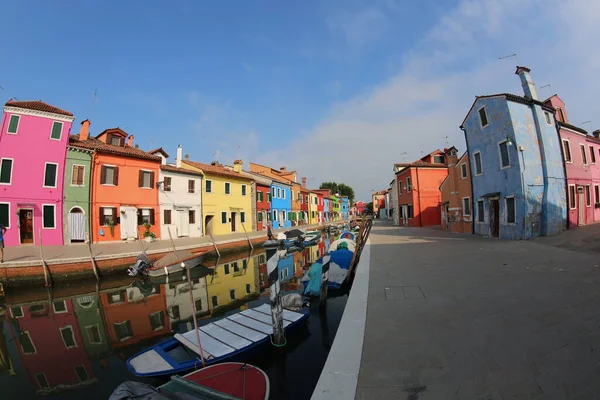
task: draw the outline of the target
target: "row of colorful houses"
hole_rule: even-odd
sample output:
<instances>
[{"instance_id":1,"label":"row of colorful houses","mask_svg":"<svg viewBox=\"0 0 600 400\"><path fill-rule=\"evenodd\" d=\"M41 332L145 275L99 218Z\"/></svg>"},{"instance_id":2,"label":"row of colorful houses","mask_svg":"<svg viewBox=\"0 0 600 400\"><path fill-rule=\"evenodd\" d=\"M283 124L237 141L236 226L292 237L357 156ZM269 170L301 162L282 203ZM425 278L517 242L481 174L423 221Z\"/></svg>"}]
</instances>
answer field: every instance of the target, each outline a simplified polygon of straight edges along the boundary
<instances>
[{"instance_id":1,"label":"row of colorful houses","mask_svg":"<svg viewBox=\"0 0 600 400\"><path fill-rule=\"evenodd\" d=\"M455 147L435 151L413 163L394 164L395 177L389 185L389 218L400 226L424 226L441 225L445 230L510 239L524 239L557 234L567 229L600 221L600 130L595 130L591 135L584 129L570 123L565 104L557 94L540 101L528 67L517 67L515 74L519 76L524 96L505 93L477 96L460 127L465 136L467 150L461 155Z\"/></svg>"},{"instance_id":2,"label":"row of colorful houses","mask_svg":"<svg viewBox=\"0 0 600 400\"><path fill-rule=\"evenodd\" d=\"M163 148L144 151L134 144L134 136L119 128L105 129L95 136L90 133L91 121L84 120L78 133L71 134L74 114L40 101L10 101L5 104L0 132L0 223L8 229L4 239L7 246L35 244L58 245L89 241L96 242L141 239L139 238L197 237L205 234L220 235L236 232L263 230L269 222L275 228L334 221L348 218L348 198L334 194L327 190L308 190L305 178L299 184L296 171L287 171L285 167L275 169L251 162L248 170L244 170L242 160L236 160L231 167L215 161L209 164L191 161L180 145L176 150L175 163L168 163L169 155Z\"/></svg>"}]
</instances>

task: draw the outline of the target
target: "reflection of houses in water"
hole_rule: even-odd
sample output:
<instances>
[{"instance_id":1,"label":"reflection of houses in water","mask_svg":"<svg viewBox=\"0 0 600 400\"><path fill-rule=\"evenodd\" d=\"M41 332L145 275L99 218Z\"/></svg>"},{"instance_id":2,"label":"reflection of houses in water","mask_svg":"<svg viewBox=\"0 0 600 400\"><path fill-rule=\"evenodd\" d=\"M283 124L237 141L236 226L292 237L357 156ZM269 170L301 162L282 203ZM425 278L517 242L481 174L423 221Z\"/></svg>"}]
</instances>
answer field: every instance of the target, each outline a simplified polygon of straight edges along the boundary
<instances>
[{"instance_id":1,"label":"reflection of houses in water","mask_svg":"<svg viewBox=\"0 0 600 400\"><path fill-rule=\"evenodd\" d=\"M303 252L295 252L294 255L294 276L302 276L303 268L304 264L303 263Z\"/></svg>"},{"instance_id":2,"label":"reflection of houses in water","mask_svg":"<svg viewBox=\"0 0 600 400\"><path fill-rule=\"evenodd\" d=\"M166 315L166 304L165 295L161 290L161 285L154 284L145 288L127 286L113 291L101 294L101 300L109 339L113 347L121 347L130 345L152 337L164 335L170 332L170 327Z\"/></svg>"},{"instance_id":3,"label":"reflection of houses in water","mask_svg":"<svg viewBox=\"0 0 600 400\"><path fill-rule=\"evenodd\" d=\"M288 254L285 258L281 258L278 263L278 269L280 282L282 283L286 282L290 280L294 277L294 253Z\"/></svg>"},{"instance_id":4,"label":"reflection of houses in water","mask_svg":"<svg viewBox=\"0 0 600 400\"><path fill-rule=\"evenodd\" d=\"M171 327L181 322L188 322L188 330L192 329L191 321L193 320L194 308L190 298L190 289L192 292L197 316L209 311L206 277L199 278L193 278L191 288L189 282L185 280L174 282L162 285L165 292L167 310L167 314Z\"/></svg>"},{"instance_id":5,"label":"reflection of houses in water","mask_svg":"<svg viewBox=\"0 0 600 400\"><path fill-rule=\"evenodd\" d=\"M7 343L6 339L9 334L8 331L8 327L5 327L5 311L2 309L0 309L0 373L7 371L10 376L16 375L15 366L8 349Z\"/></svg>"},{"instance_id":6,"label":"reflection of houses in water","mask_svg":"<svg viewBox=\"0 0 600 400\"><path fill-rule=\"evenodd\" d=\"M15 340L23 366L36 389L36 393L42 394L60 390L76 388L96 381L91 364L86 355L83 339L80 333L71 300L59 300L57 301L18 306L11 306L10 313L7 317L11 340Z\"/></svg>"},{"instance_id":7,"label":"reflection of houses in water","mask_svg":"<svg viewBox=\"0 0 600 400\"><path fill-rule=\"evenodd\" d=\"M214 273L206 277L209 307L211 313L217 309L237 300L244 300L247 296L259 293L259 282L257 278L258 271L258 267L255 263L255 257L246 254L242 257L238 254L234 254L229 256L220 258L218 265L214 269Z\"/></svg>"},{"instance_id":8,"label":"reflection of houses in water","mask_svg":"<svg viewBox=\"0 0 600 400\"><path fill-rule=\"evenodd\" d=\"M74 311L82 338L84 348L89 358L94 359L98 359L106 356L110 351L110 343L107 336L106 329L101 309L100 298L95 294L90 294L73 298L73 303Z\"/></svg>"},{"instance_id":9,"label":"reflection of houses in water","mask_svg":"<svg viewBox=\"0 0 600 400\"><path fill-rule=\"evenodd\" d=\"M255 266L258 266L258 285L261 291L269 287L268 278L268 272L266 262L266 253L264 250L263 253L254 256L254 260Z\"/></svg>"}]
</instances>

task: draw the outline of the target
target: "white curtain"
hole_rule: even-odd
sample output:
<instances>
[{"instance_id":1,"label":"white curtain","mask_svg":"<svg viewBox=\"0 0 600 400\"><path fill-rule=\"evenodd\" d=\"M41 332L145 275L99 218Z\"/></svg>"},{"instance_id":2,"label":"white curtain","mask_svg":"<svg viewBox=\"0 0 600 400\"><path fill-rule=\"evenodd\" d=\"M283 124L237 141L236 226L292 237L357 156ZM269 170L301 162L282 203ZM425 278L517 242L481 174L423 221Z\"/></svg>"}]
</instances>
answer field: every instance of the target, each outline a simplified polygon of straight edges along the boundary
<instances>
[{"instance_id":1,"label":"white curtain","mask_svg":"<svg viewBox=\"0 0 600 400\"><path fill-rule=\"evenodd\" d=\"M82 213L69 213L69 224L70 240L85 240L86 226L86 216Z\"/></svg>"}]
</instances>

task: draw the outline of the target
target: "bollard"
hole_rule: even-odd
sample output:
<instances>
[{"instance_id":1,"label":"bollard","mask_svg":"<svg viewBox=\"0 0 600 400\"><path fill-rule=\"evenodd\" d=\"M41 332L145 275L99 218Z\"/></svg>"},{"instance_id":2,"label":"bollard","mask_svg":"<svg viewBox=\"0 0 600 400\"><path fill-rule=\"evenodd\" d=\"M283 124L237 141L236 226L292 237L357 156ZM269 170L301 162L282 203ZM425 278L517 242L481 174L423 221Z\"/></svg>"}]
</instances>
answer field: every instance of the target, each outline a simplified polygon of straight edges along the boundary
<instances>
[{"instance_id":1,"label":"bollard","mask_svg":"<svg viewBox=\"0 0 600 400\"><path fill-rule=\"evenodd\" d=\"M283 326L283 310L281 302L278 263L279 263L280 255L278 246L270 246L266 248L267 265L268 279L270 291L270 302L273 330L273 344L277 346L283 346L285 343L285 334Z\"/></svg>"}]
</instances>

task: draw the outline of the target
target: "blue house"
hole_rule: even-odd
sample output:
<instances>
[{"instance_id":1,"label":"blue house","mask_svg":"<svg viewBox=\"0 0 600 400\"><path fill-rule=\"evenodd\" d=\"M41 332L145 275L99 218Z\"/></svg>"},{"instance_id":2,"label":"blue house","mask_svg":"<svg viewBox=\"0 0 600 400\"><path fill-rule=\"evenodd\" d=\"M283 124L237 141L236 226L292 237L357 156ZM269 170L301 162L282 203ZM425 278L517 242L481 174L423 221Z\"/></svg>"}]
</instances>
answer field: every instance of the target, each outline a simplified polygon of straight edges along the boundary
<instances>
[{"instance_id":1,"label":"blue house","mask_svg":"<svg viewBox=\"0 0 600 400\"><path fill-rule=\"evenodd\" d=\"M349 201L348 197L344 196L339 196L341 216L342 220L347 220L349 216Z\"/></svg>"},{"instance_id":2,"label":"blue house","mask_svg":"<svg viewBox=\"0 0 600 400\"><path fill-rule=\"evenodd\" d=\"M289 254L284 258L280 259L277 266L279 274L279 279L281 283L289 281L294 277L294 254Z\"/></svg>"},{"instance_id":3,"label":"blue house","mask_svg":"<svg viewBox=\"0 0 600 400\"><path fill-rule=\"evenodd\" d=\"M566 183L560 139L554 116L554 110L539 100L528 68L518 66L515 73L520 77L525 96L503 93L477 97L461 126L465 135L470 161L472 188L472 203L474 234L511 239L526 239L542 235L555 235L566 228Z\"/></svg>"},{"instance_id":4,"label":"blue house","mask_svg":"<svg viewBox=\"0 0 600 400\"><path fill-rule=\"evenodd\" d=\"M292 198L290 185L279 181L273 180L271 186L271 215L272 225L274 229L288 227L292 227L291 222L289 219L289 213L291 212Z\"/></svg>"},{"instance_id":5,"label":"blue house","mask_svg":"<svg viewBox=\"0 0 600 400\"><path fill-rule=\"evenodd\" d=\"M330 200L328 197L324 196L323 198L324 206L324 221L327 222L331 221L331 219L332 221L330 209L331 210Z\"/></svg>"}]
</instances>

